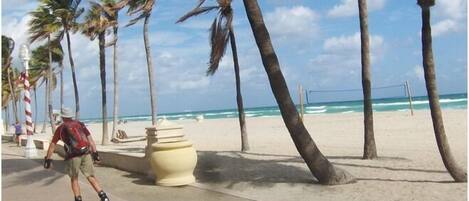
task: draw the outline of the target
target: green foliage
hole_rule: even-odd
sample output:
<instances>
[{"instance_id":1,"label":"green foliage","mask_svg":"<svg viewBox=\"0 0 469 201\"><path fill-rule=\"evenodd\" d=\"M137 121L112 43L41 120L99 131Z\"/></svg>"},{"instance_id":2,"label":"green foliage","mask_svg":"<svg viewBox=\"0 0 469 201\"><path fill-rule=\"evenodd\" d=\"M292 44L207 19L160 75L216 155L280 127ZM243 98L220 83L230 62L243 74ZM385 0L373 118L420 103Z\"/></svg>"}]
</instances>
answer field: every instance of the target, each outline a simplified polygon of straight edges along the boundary
<instances>
[{"instance_id":1,"label":"green foliage","mask_svg":"<svg viewBox=\"0 0 469 201\"><path fill-rule=\"evenodd\" d=\"M30 65L29 76L30 85L32 86L41 85L37 83L40 79L47 79L48 75L49 64L48 43L40 46L33 50L32 53L31 59L29 62ZM51 41L51 45L52 61L56 63L62 63L63 59L63 51L61 46L58 41ZM56 87L56 77L53 73L52 80L53 89Z\"/></svg>"},{"instance_id":2,"label":"green foliage","mask_svg":"<svg viewBox=\"0 0 469 201\"><path fill-rule=\"evenodd\" d=\"M52 34L57 32L61 29L62 25L62 24L61 20L56 17L53 13L52 9L46 7L46 6L43 5L38 7L35 11L29 12L32 17L31 21L29 23L29 32L30 36L29 38L30 42L34 42L37 40L42 40L46 39Z\"/></svg>"},{"instance_id":3,"label":"green foliage","mask_svg":"<svg viewBox=\"0 0 469 201\"><path fill-rule=\"evenodd\" d=\"M12 69L11 64L12 59L11 54L13 52L15 43L13 39L9 37L2 35L2 94L1 92L2 98L2 108L6 107L11 99L11 93L10 84L14 84L13 79L14 77Z\"/></svg>"},{"instance_id":4,"label":"green foliage","mask_svg":"<svg viewBox=\"0 0 469 201\"><path fill-rule=\"evenodd\" d=\"M103 6L100 4L91 2L92 5L85 16L85 18L84 22L80 26L83 34L90 38L92 40L94 40L99 34L103 33L109 28L113 26L116 22L111 20L110 17Z\"/></svg>"}]
</instances>

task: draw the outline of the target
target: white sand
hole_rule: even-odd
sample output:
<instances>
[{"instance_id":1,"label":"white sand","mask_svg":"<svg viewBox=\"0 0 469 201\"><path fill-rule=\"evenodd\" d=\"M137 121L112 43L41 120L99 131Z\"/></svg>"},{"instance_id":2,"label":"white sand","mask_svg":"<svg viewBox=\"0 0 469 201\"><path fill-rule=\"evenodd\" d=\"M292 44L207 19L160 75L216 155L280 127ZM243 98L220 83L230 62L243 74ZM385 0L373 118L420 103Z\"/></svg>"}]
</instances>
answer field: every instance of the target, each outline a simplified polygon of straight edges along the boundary
<instances>
[{"instance_id":1,"label":"white sand","mask_svg":"<svg viewBox=\"0 0 469 201\"><path fill-rule=\"evenodd\" d=\"M350 172L358 179L358 183L338 186L323 186L314 183L314 178L300 157L280 117L247 118L247 128L251 150L247 153L240 153L240 133L237 119L206 120L198 124L195 120L176 121L184 126L184 132L200 153L196 175L198 182L195 186L233 194L257 200L405 200L467 200L467 183L453 183L443 164L437 148L429 110L422 110L411 116L406 112L374 112L374 128L379 160L360 160L363 150L363 117L361 113L341 114L307 115L304 122L314 140L322 152L336 165ZM453 155L460 166L467 170L467 110L462 110L443 110L446 131ZM130 136L143 136L145 132L144 128L150 126L151 122L129 122L119 126ZM88 126L94 134L96 141L100 141L101 124L93 124ZM112 128L109 123L109 132Z\"/></svg>"}]
</instances>

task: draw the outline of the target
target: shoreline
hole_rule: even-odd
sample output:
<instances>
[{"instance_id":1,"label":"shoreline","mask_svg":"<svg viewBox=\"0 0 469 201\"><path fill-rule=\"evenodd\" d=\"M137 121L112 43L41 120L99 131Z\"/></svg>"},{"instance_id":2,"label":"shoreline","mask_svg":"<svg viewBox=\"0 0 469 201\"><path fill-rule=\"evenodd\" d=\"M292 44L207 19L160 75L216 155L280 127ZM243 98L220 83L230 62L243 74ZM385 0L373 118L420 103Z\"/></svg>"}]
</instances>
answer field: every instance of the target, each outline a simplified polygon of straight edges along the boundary
<instances>
[{"instance_id":1,"label":"shoreline","mask_svg":"<svg viewBox=\"0 0 469 201\"><path fill-rule=\"evenodd\" d=\"M151 115L133 115L131 116L120 116L118 120L119 121L127 120L126 124L127 123L132 122L151 122ZM326 113L304 113L305 116L314 115L337 115L360 114L364 113L361 111L350 111L348 112ZM165 117L171 121L196 121L195 114L193 118L185 118L181 119L167 118L167 114L162 114L157 116L157 119L160 120ZM102 122L99 118L85 118L80 120L86 124L98 124ZM378 113L409 113L410 116L410 112L409 108L404 110L388 111L373 111L373 114ZM281 113L277 115L251 116L246 115L245 119L258 118L270 118L281 117ZM204 116L204 120L228 119L238 119L237 113L235 113L235 116L227 117L207 118L207 116ZM452 110L458 111L462 110L466 111L468 108L442 108L442 111L454 111ZM421 109L414 109L414 112L421 112L430 111L430 108L425 108ZM112 117L108 117L108 123L112 123ZM127 119L133 117L141 118L139 119ZM43 122L41 120L40 125L42 126ZM173 114L181 114L179 113L170 113ZM45 124L49 124L48 120Z\"/></svg>"}]
</instances>

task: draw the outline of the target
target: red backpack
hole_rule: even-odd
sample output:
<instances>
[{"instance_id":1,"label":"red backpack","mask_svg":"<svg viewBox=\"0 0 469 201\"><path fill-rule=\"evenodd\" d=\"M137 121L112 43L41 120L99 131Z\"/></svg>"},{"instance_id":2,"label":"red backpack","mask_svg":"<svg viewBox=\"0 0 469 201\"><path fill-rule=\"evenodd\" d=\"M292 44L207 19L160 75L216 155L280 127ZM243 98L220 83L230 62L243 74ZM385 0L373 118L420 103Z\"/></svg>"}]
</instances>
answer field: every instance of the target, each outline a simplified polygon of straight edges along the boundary
<instances>
[{"instance_id":1,"label":"red backpack","mask_svg":"<svg viewBox=\"0 0 469 201\"><path fill-rule=\"evenodd\" d=\"M67 159L72 157L79 156L89 153L90 147L89 149L90 144L88 140L86 135L83 130L84 125L82 123L78 122L72 122L63 124L61 138L64 143L64 148L67 156L66 157Z\"/></svg>"}]
</instances>

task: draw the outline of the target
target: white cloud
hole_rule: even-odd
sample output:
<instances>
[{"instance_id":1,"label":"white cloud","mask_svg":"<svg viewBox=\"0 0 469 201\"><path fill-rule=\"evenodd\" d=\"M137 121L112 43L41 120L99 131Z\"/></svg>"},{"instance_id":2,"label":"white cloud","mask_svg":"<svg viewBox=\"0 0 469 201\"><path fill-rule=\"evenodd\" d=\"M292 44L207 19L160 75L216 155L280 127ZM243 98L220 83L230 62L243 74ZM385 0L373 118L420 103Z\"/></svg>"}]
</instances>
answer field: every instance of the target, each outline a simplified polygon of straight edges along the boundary
<instances>
[{"instance_id":1,"label":"white cloud","mask_svg":"<svg viewBox=\"0 0 469 201\"><path fill-rule=\"evenodd\" d=\"M432 26L432 36L436 37L442 35L453 32L459 32L457 31L461 30L460 25L454 20L450 19L446 19L446 20L439 21L439 22L433 25Z\"/></svg>"},{"instance_id":2,"label":"white cloud","mask_svg":"<svg viewBox=\"0 0 469 201\"><path fill-rule=\"evenodd\" d=\"M10 37L14 40L15 44L14 50L12 54L13 60L14 65L19 65L20 63L18 56L18 52L19 48L22 44L26 44L28 40L28 28L29 30L28 24L31 19L31 15L26 15L21 18L11 17L7 16L3 16L2 22L4 19L5 23L2 24L2 35L4 35Z\"/></svg>"},{"instance_id":3,"label":"white cloud","mask_svg":"<svg viewBox=\"0 0 469 201\"><path fill-rule=\"evenodd\" d=\"M360 49L361 51L360 33L358 32L349 36L332 37L325 40L323 47L323 52L311 60L311 68L313 76L317 78L317 84L320 86L327 86L333 84L337 84L337 80L342 80L343 82L360 83L355 80L360 78L361 72L361 60ZM383 57L384 47L384 38L378 35L372 35L370 38L370 46L371 51L370 53L372 68L377 68L372 64L376 64Z\"/></svg>"},{"instance_id":4,"label":"white cloud","mask_svg":"<svg viewBox=\"0 0 469 201\"><path fill-rule=\"evenodd\" d=\"M414 68L411 69L405 73L405 77L406 77L411 80L418 80L420 82L424 83L425 81L424 74L424 70L422 65L415 65Z\"/></svg>"},{"instance_id":5,"label":"white cloud","mask_svg":"<svg viewBox=\"0 0 469 201\"><path fill-rule=\"evenodd\" d=\"M331 9L328 11L327 15L330 17L344 17L353 16L358 14L358 4L356 0L341 0L340 4L336 5ZM368 3L367 8L368 6L368 12L382 9L384 7L386 0L368 0L367 3Z\"/></svg>"},{"instance_id":6,"label":"white cloud","mask_svg":"<svg viewBox=\"0 0 469 201\"><path fill-rule=\"evenodd\" d=\"M178 79L182 81L178 82L175 81L170 83L170 85L171 89L176 90L183 90L198 89L203 88L209 85L210 81L207 77L195 75L185 74L185 75L178 78L184 78L182 79Z\"/></svg>"},{"instance_id":7,"label":"white cloud","mask_svg":"<svg viewBox=\"0 0 469 201\"><path fill-rule=\"evenodd\" d=\"M465 18L467 10L467 1L465 0L438 0L435 5L435 12L437 15L441 15L441 16L453 19L460 19Z\"/></svg>"},{"instance_id":8,"label":"white cloud","mask_svg":"<svg viewBox=\"0 0 469 201\"><path fill-rule=\"evenodd\" d=\"M432 25L432 36L436 37L452 33L458 32L464 30L463 27L465 27L466 23L465 19L467 14L467 0L440 0L436 2L434 13L438 21Z\"/></svg>"},{"instance_id":9,"label":"white cloud","mask_svg":"<svg viewBox=\"0 0 469 201\"><path fill-rule=\"evenodd\" d=\"M301 6L297 6L291 8L281 7L277 8L272 12L266 14L266 23L271 34L281 40L286 40L293 41L295 40L300 41L311 40L319 31L319 16L316 12L311 9L307 7Z\"/></svg>"},{"instance_id":10,"label":"white cloud","mask_svg":"<svg viewBox=\"0 0 469 201\"><path fill-rule=\"evenodd\" d=\"M423 82L424 81L425 81L424 75L424 71L422 66L420 65L416 65L413 70L413 73L414 75L418 80Z\"/></svg>"},{"instance_id":11,"label":"white cloud","mask_svg":"<svg viewBox=\"0 0 469 201\"><path fill-rule=\"evenodd\" d=\"M350 36L346 36L334 37L326 39L325 44L324 42L323 49L327 52L333 52L354 51L359 51L361 47L361 41L360 34L361 33L357 32L355 34ZM370 40L371 49L373 50L374 49L382 46L384 41L382 37L380 36L374 36L372 35Z\"/></svg>"}]
</instances>

